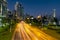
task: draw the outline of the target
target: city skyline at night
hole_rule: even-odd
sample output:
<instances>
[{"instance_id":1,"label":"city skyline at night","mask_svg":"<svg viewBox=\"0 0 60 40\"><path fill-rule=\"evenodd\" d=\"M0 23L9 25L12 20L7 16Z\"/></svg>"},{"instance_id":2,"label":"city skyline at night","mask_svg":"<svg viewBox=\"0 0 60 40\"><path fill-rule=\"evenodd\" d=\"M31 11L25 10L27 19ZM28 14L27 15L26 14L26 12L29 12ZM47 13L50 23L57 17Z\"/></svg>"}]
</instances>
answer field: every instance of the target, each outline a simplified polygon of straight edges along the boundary
<instances>
[{"instance_id":1,"label":"city skyline at night","mask_svg":"<svg viewBox=\"0 0 60 40\"><path fill-rule=\"evenodd\" d=\"M60 40L60 0L0 0L0 40Z\"/></svg>"},{"instance_id":2,"label":"city skyline at night","mask_svg":"<svg viewBox=\"0 0 60 40\"><path fill-rule=\"evenodd\" d=\"M59 17L60 17L60 10L59 12L60 8L59 9L60 5L60 1L58 0L7 0L8 2L8 7L10 10L14 10L14 6L16 2L17 1L18 1L22 4L24 8L24 12L27 13L29 13L31 15L35 16L35 17L42 14L43 16L45 13L48 14L52 15L53 11L53 9L56 9L56 16Z\"/></svg>"}]
</instances>

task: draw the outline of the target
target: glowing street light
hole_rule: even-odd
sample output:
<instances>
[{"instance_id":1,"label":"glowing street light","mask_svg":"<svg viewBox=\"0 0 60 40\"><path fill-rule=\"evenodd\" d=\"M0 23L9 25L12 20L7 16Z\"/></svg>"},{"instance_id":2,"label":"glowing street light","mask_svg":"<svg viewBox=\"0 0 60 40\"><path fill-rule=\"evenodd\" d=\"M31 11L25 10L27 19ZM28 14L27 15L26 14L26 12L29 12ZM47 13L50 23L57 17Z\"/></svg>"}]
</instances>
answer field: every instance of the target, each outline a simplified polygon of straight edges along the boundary
<instances>
[{"instance_id":1,"label":"glowing street light","mask_svg":"<svg viewBox=\"0 0 60 40\"><path fill-rule=\"evenodd\" d=\"M27 19L29 19L28 17Z\"/></svg>"},{"instance_id":2,"label":"glowing street light","mask_svg":"<svg viewBox=\"0 0 60 40\"><path fill-rule=\"evenodd\" d=\"M33 17L30 19L35 19Z\"/></svg>"},{"instance_id":3,"label":"glowing street light","mask_svg":"<svg viewBox=\"0 0 60 40\"><path fill-rule=\"evenodd\" d=\"M37 16L37 18L41 18L41 16Z\"/></svg>"}]
</instances>

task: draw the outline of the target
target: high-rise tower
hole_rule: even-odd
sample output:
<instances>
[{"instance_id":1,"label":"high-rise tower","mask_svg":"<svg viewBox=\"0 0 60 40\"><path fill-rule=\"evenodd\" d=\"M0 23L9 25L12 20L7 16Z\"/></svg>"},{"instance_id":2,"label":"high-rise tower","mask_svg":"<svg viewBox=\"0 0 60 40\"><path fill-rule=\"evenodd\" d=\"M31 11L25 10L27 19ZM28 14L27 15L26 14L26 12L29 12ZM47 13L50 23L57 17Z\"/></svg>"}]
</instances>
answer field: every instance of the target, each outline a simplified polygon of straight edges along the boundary
<instances>
[{"instance_id":1,"label":"high-rise tower","mask_svg":"<svg viewBox=\"0 0 60 40\"><path fill-rule=\"evenodd\" d=\"M0 15L6 16L7 10L7 1L5 0L1 0L0 3Z\"/></svg>"},{"instance_id":2,"label":"high-rise tower","mask_svg":"<svg viewBox=\"0 0 60 40\"><path fill-rule=\"evenodd\" d=\"M55 19L56 15L56 9L53 9L54 13L53 11L53 16Z\"/></svg>"},{"instance_id":3,"label":"high-rise tower","mask_svg":"<svg viewBox=\"0 0 60 40\"><path fill-rule=\"evenodd\" d=\"M0 0L0 27L2 25L1 21L6 17L7 11L7 1L5 0Z\"/></svg>"},{"instance_id":4,"label":"high-rise tower","mask_svg":"<svg viewBox=\"0 0 60 40\"><path fill-rule=\"evenodd\" d=\"M24 17L24 13L22 4L21 4L18 2L16 2L15 7L17 17L20 17L18 18L23 19Z\"/></svg>"}]
</instances>

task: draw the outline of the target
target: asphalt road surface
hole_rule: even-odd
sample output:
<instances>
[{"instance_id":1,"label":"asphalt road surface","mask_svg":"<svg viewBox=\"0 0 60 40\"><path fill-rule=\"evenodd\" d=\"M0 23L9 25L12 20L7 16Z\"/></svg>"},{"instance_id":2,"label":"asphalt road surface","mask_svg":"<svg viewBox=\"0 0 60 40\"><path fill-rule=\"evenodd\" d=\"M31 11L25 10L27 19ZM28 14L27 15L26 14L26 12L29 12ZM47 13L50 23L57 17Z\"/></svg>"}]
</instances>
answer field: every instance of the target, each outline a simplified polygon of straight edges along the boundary
<instances>
[{"instance_id":1,"label":"asphalt road surface","mask_svg":"<svg viewBox=\"0 0 60 40\"><path fill-rule=\"evenodd\" d=\"M35 27L33 27L23 21L21 21L21 22L17 24L15 30L13 34L12 40L59 40L43 32L39 29Z\"/></svg>"}]
</instances>

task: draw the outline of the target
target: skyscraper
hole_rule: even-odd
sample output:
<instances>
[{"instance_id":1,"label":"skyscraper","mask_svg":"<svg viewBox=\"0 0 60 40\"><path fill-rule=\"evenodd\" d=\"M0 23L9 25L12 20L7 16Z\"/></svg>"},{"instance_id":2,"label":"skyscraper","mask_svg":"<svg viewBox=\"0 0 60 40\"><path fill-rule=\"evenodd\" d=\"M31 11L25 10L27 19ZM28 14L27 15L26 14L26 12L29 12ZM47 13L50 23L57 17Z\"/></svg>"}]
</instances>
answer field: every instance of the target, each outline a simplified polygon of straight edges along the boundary
<instances>
[{"instance_id":1,"label":"skyscraper","mask_svg":"<svg viewBox=\"0 0 60 40\"><path fill-rule=\"evenodd\" d=\"M17 17L20 17L18 18L23 19L24 17L24 13L22 4L21 4L18 2L16 2L15 7Z\"/></svg>"},{"instance_id":2,"label":"skyscraper","mask_svg":"<svg viewBox=\"0 0 60 40\"><path fill-rule=\"evenodd\" d=\"M3 19L1 19L6 17L7 9L7 1L5 0L0 0L0 25L0 27L2 23L1 22Z\"/></svg>"},{"instance_id":3,"label":"skyscraper","mask_svg":"<svg viewBox=\"0 0 60 40\"><path fill-rule=\"evenodd\" d=\"M54 13L53 11L53 16L55 19L56 16L56 12L55 14L56 10L57 9L53 9Z\"/></svg>"},{"instance_id":4,"label":"skyscraper","mask_svg":"<svg viewBox=\"0 0 60 40\"><path fill-rule=\"evenodd\" d=\"M0 17L1 15L6 16L7 10L7 1L5 0L0 0Z\"/></svg>"},{"instance_id":5,"label":"skyscraper","mask_svg":"<svg viewBox=\"0 0 60 40\"><path fill-rule=\"evenodd\" d=\"M53 9L54 13L53 11L53 18L54 22L53 23L55 26L57 24L55 20L56 20L56 9Z\"/></svg>"}]
</instances>

